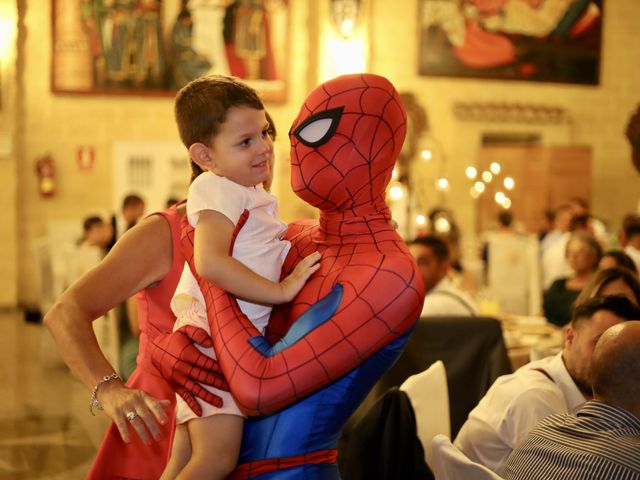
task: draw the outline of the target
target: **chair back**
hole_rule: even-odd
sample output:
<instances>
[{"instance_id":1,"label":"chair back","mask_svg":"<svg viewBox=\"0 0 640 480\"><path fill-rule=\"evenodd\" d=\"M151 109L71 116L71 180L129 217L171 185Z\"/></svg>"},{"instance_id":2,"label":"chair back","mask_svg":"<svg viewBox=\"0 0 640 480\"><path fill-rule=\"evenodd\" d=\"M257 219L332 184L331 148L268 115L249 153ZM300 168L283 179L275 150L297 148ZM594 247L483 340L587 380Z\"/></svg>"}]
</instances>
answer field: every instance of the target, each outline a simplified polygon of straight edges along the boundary
<instances>
[{"instance_id":1,"label":"chair back","mask_svg":"<svg viewBox=\"0 0 640 480\"><path fill-rule=\"evenodd\" d=\"M438 360L423 372L411 376L400 386L400 390L405 392L408 396L415 415L417 436L421 443L423 448L427 465L432 468L431 440L438 434L443 434L450 438L450 424L449 401L446 372L443 362Z\"/></svg>"},{"instance_id":2,"label":"chair back","mask_svg":"<svg viewBox=\"0 0 640 480\"><path fill-rule=\"evenodd\" d=\"M441 434L435 436L432 441L433 463L432 470L435 476L435 480L504 480L491 470L480 464L473 462L456 447L447 436Z\"/></svg>"},{"instance_id":3,"label":"chair back","mask_svg":"<svg viewBox=\"0 0 640 480\"><path fill-rule=\"evenodd\" d=\"M383 376L369 395L377 398L390 388L401 384L410 376L424 371L436 361L441 360L446 370L450 415L450 435L454 438L470 412L477 404L498 376L511 373L511 366L504 342L500 321L491 317L462 317L444 316L419 319L403 352L396 363Z\"/></svg>"},{"instance_id":4,"label":"chair back","mask_svg":"<svg viewBox=\"0 0 640 480\"><path fill-rule=\"evenodd\" d=\"M348 442L343 443L338 458L338 463L341 477L350 480L394 480L398 479L433 480L433 474L425 462L425 451L416 431L416 420L410 399L406 392L393 387L376 400L364 414L350 428Z\"/></svg>"}]
</instances>

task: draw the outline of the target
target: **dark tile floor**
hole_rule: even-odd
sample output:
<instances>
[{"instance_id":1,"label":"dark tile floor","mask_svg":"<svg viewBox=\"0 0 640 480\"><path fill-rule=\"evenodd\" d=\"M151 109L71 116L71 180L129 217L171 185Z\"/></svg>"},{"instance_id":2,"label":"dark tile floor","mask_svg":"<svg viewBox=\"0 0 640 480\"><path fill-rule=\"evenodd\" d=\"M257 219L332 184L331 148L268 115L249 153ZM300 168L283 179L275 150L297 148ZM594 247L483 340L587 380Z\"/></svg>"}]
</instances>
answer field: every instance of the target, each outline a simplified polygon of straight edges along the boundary
<instances>
[{"instance_id":1,"label":"dark tile floor","mask_svg":"<svg viewBox=\"0 0 640 480\"><path fill-rule=\"evenodd\" d=\"M0 479L31 480L41 479L54 480L67 480L84 479L108 424L108 418L100 412L94 418L88 411L89 391L72 376L59 357L48 331L40 324L24 322L23 313L16 311L0 310L0 324L2 333L0 337Z\"/></svg>"}]
</instances>

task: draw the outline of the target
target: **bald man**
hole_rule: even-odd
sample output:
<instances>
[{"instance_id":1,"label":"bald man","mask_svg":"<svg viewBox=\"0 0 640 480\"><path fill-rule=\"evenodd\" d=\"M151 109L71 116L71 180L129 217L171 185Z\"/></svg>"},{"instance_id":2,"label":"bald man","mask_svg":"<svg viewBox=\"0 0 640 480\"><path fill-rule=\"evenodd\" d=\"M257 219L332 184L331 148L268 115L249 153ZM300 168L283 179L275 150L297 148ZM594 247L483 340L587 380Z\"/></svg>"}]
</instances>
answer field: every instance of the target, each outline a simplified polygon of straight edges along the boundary
<instances>
[{"instance_id":1,"label":"bald man","mask_svg":"<svg viewBox=\"0 0 640 480\"><path fill-rule=\"evenodd\" d=\"M506 480L527 480L531 479L562 480L573 478L586 480L609 479L640 480L640 321L630 321L612 326L598 340L592 356L592 370L593 400L589 401L574 415L569 414L555 415L542 420L508 458L503 474Z\"/></svg>"}]
</instances>

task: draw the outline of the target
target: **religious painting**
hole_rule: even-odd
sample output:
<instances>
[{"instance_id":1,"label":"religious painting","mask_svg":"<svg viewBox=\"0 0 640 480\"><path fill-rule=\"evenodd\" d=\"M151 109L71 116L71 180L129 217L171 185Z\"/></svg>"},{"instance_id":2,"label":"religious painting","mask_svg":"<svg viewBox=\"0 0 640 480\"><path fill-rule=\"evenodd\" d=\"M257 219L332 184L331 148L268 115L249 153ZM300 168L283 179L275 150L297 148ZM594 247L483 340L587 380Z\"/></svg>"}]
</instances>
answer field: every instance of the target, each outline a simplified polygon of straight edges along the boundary
<instances>
[{"instance_id":1,"label":"religious painting","mask_svg":"<svg viewBox=\"0 0 640 480\"><path fill-rule=\"evenodd\" d=\"M427 76L443 76L532 81L595 85L599 84L599 71L602 30L603 0L418 0L419 53L419 74Z\"/></svg>"},{"instance_id":2,"label":"religious painting","mask_svg":"<svg viewBox=\"0 0 640 480\"><path fill-rule=\"evenodd\" d=\"M221 74L239 77L257 89L266 101L285 101L289 22L288 0L52 0L52 90L56 93L172 95L191 80L207 74Z\"/></svg>"}]
</instances>

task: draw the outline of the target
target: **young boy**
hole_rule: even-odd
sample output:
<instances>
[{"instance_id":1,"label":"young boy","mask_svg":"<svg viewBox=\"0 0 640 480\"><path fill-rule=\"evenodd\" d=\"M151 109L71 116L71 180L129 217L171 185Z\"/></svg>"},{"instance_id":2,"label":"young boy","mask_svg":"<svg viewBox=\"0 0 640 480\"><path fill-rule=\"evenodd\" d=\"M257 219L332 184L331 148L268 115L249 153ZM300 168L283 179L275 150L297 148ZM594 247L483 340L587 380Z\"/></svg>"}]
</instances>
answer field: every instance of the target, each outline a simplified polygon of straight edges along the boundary
<instances>
[{"instance_id":1,"label":"young boy","mask_svg":"<svg viewBox=\"0 0 640 480\"><path fill-rule=\"evenodd\" d=\"M263 104L254 90L234 78L222 76L208 76L192 81L177 94L175 108L176 118L181 138L189 152L194 172L204 171L194 179L189 191L186 209L189 221L195 228L194 245L194 260L198 275L239 297L239 306L262 334L268 321L272 305L291 301L318 267L319 253L314 253L303 259L289 276L279 283L281 267L290 247L289 242L282 240L287 226L277 218L276 198L264 190L262 183L269 181L273 152L270 124L265 115ZM234 469L239 454L244 418L229 392L212 389L223 399L223 406L218 408L202 403L203 417L195 416L181 398L177 397L176 429L171 458L162 478L223 479ZM196 325L209 330L204 299L189 268L186 264L172 302L172 308L177 317L175 329L186 324ZM245 209L249 210L249 218L235 239L232 257L229 253L235 225ZM208 349L208 354L214 357L213 349Z\"/></svg>"}]
</instances>

